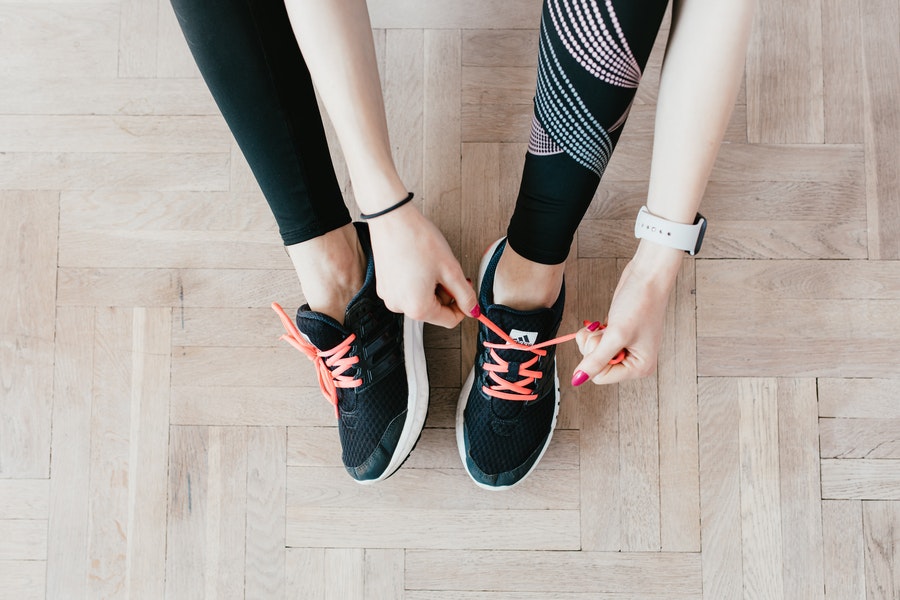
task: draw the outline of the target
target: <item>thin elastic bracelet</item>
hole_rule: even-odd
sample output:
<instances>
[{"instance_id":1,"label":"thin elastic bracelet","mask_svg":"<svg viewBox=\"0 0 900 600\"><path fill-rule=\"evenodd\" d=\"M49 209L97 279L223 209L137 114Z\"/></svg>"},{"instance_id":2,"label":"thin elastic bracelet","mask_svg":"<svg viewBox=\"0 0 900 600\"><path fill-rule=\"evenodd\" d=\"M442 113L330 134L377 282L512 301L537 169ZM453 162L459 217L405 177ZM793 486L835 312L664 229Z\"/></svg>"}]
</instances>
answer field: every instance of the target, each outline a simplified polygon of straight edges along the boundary
<instances>
[{"instance_id":1,"label":"thin elastic bracelet","mask_svg":"<svg viewBox=\"0 0 900 600\"><path fill-rule=\"evenodd\" d=\"M382 216L395 210L403 206L412 200L414 195L411 191L404 199L393 205L383 210L370 214L360 214L360 218L363 220L370 220L380 216Z\"/></svg>"}]
</instances>

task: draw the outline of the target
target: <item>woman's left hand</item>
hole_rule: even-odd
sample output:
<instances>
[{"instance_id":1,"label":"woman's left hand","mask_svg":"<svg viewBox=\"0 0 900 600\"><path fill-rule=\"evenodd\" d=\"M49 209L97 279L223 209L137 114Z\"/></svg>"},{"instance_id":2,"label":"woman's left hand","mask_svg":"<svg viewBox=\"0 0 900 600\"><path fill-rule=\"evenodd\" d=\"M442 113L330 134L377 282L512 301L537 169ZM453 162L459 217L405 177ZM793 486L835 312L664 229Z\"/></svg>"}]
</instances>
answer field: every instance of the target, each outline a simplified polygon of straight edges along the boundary
<instances>
[{"instance_id":1,"label":"woman's left hand","mask_svg":"<svg viewBox=\"0 0 900 600\"><path fill-rule=\"evenodd\" d=\"M626 266L615 291L609 312L608 325L605 329L594 331L584 327L575 338L584 357L573 374L572 385L580 385L589 379L596 384L608 384L648 376L655 371L661 342L668 299L685 253L660 246L649 246L650 242L643 242L632 261ZM621 350L625 350L625 359L618 364L608 364Z\"/></svg>"}]
</instances>

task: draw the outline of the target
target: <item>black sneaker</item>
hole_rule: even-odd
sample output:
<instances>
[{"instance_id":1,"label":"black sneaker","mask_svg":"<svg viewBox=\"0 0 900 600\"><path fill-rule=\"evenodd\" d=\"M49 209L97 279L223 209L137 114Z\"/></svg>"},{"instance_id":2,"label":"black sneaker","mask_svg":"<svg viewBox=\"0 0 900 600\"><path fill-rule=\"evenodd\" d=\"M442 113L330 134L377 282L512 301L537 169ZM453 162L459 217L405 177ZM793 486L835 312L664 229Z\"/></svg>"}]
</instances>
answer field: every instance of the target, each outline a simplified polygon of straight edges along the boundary
<instances>
[{"instance_id":1,"label":"black sneaker","mask_svg":"<svg viewBox=\"0 0 900 600\"><path fill-rule=\"evenodd\" d=\"M552 308L532 311L518 311L493 302L493 285L496 268L506 243L504 237L487 251L479 272L480 288L479 301L483 314L519 346L515 346L482 323L479 329L475 364L462 388L457 409L456 430L458 448L466 470L478 486L493 490L509 488L522 480L535 468L549 445L557 417L560 397L554 347L528 348L552 340L560 326L564 304L564 288Z\"/></svg>"},{"instance_id":2,"label":"black sneaker","mask_svg":"<svg viewBox=\"0 0 900 600\"><path fill-rule=\"evenodd\" d=\"M371 483L385 479L397 470L415 446L423 427L427 410L429 390L426 371L423 342L423 324L388 310L376 293L375 274L368 230L366 224L356 223L357 234L368 258L366 277L362 288L348 304L343 325L326 315L312 311L307 304L297 311L296 329L279 305L273 304L288 331L282 338L307 355L316 365L320 385L327 399L335 405L342 448L342 459L348 473L360 483Z\"/></svg>"}]
</instances>

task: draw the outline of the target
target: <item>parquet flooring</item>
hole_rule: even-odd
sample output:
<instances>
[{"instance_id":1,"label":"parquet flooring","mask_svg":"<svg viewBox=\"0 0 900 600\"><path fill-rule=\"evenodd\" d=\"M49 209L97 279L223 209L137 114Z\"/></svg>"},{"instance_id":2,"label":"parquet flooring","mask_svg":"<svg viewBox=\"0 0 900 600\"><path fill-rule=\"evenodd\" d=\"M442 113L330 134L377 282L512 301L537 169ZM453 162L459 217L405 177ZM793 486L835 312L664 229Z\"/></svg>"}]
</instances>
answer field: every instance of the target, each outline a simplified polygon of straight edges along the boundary
<instances>
[{"instance_id":1,"label":"parquet flooring","mask_svg":"<svg viewBox=\"0 0 900 600\"><path fill-rule=\"evenodd\" d=\"M900 103L900 1L891 0L760 0L743 86L704 200L710 226L703 254L685 262L670 304L657 374L647 379L611 387L564 388L559 428L545 459L525 484L506 494L487 494L469 483L456 454L453 430L457 391L473 357L474 326L426 331L432 400L425 432L408 462L394 477L375 487L356 486L341 470L334 419L305 360L277 340L280 325L267 306L273 299L295 308L303 300L265 202L198 74L166 0L4 1L0 1L0 552L0 599L247 598L458 600L695 599L900 599ZM370 5L392 137L400 172L426 214L440 226L469 274L486 246L503 232L517 189L528 131L535 74L539 0L371 0ZM578 235L568 267L569 301L563 331L604 314L622 266L636 246L629 229L646 190L663 31L619 147ZM562 372L575 367L577 350L561 349ZM352 202L347 172L335 147L339 178Z\"/></svg>"}]
</instances>

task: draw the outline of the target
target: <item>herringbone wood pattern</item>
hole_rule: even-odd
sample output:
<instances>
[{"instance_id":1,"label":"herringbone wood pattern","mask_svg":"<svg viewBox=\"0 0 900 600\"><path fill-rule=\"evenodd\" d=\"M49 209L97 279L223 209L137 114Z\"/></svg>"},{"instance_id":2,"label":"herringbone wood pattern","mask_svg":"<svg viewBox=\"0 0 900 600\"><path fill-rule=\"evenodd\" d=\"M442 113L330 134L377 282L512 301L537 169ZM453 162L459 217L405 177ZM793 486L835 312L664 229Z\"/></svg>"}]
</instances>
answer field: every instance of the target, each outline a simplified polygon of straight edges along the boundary
<instances>
[{"instance_id":1,"label":"herringbone wood pattern","mask_svg":"<svg viewBox=\"0 0 900 600\"><path fill-rule=\"evenodd\" d=\"M473 487L459 464L452 431L457 390L473 356L474 327L426 331L432 399L426 431L405 467L381 486L359 487L342 472L334 421L306 361L277 340L280 325L267 306L274 299L294 308L303 300L264 200L197 73L166 0L33 2L0 2L0 416L0 598L247 598L467 600L900 598L900 110L900 3L896 0L760 0L744 84L703 204L711 226L700 258L686 261L671 300L658 372L651 378L614 387L565 388L559 429L541 466L524 485L506 494L488 494ZM402 175L426 214L440 226L470 274L484 248L503 232L516 193L528 131L535 74L539 0L370 1L393 142ZM629 231L646 189L663 33L616 155L579 234L568 268L569 303L563 331L575 330L583 318L603 318L620 271L635 246ZM576 349L561 349L562 373L575 367ZM336 151L340 179L352 201L347 174Z\"/></svg>"}]
</instances>

